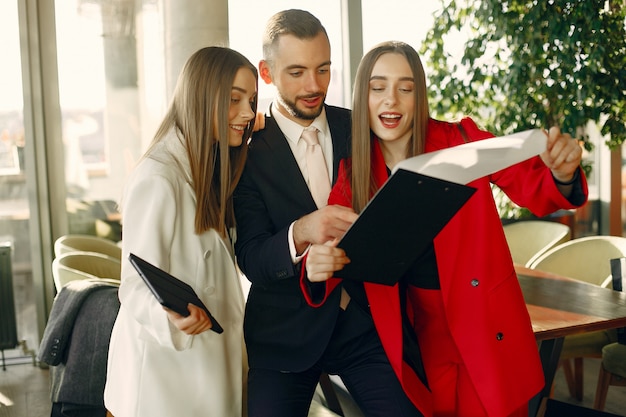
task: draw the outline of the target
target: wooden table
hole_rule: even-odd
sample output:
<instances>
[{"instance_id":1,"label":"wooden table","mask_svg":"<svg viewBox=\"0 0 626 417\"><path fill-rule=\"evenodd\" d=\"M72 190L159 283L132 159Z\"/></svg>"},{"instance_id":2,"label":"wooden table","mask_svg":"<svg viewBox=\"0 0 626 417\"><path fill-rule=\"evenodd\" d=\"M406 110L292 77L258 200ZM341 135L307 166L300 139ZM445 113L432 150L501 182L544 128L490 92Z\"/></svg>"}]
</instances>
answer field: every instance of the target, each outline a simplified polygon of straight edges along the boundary
<instances>
[{"instance_id":1,"label":"wooden table","mask_svg":"<svg viewBox=\"0 0 626 417\"><path fill-rule=\"evenodd\" d=\"M549 397L551 388L558 365L563 342L565 336L626 326L626 292L619 292L563 277L516 266L518 277L528 309L536 338L540 345L540 355L545 377L545 387L530 403L529 417L536 416L543 399Z\"/></svg>"}]
</instances>

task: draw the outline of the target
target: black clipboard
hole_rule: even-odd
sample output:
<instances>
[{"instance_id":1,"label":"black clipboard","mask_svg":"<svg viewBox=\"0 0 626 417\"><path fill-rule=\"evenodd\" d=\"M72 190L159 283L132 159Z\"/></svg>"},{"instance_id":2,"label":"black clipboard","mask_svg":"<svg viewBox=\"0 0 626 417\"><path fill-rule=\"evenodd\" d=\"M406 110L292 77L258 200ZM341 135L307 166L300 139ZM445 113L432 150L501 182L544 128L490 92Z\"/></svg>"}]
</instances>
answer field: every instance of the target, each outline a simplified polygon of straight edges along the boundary
<instances>
[{"instance_id":1,"label":"black clipboard","mask_svg":"<svg viewBox=\"0 0 626 417\"><path fill-rule=\"evenodd\" d=\"M403 169L397 169L388 179L369 202L356 220L347 231L338 244L346 253L351 262L335 273L334 277L392 285L397 282L440 231L474 193L476 188L428 176Z\"/></svg>"},{"instance_id":2,"label":"black clipboard","mask_svg":"<svg viewBox=\"0 0 626 417\"><path fill-rule=\"evenodd\" d=\"M191 303L205 310L212 323L211 330L217 333L222 333L223 329L203 302L199 298L191 286L152 264L132 253L129 253L129 260L149 288L160 304L172 310L185 317L189 315L187 305Z\"/></svg>"}]
</instances>

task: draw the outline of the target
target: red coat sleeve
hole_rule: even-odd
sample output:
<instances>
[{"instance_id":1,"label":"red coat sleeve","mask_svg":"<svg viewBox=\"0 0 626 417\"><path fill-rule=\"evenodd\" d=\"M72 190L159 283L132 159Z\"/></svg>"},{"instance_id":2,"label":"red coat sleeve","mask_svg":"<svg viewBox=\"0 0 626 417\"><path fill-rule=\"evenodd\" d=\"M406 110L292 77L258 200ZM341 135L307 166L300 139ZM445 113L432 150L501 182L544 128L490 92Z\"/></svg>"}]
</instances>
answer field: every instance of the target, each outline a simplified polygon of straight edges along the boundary
<instances>
[{"instance_id":1,"label":"red coat sleeve","mask_svg":"<svg viewBox=\"0 0 626 417\"><path fill-rule=\"evenodd\" d=\"M579 206L572 203L559 192L550 170L543 162L540 156L536 156L492 174L489 178L490 182L496 185L505 192L510 199L518 205L527 208L538 217L542 217L560 209L572 209ZM471 141L494 137L491 133L480 129L471 118L464 118L460 122ZM581 167L579 174L581 180L581 190L584 195L588 196L588 185ZM524 177L524 181L519 181L520 177Z\"/></svg>"}]
</instances>

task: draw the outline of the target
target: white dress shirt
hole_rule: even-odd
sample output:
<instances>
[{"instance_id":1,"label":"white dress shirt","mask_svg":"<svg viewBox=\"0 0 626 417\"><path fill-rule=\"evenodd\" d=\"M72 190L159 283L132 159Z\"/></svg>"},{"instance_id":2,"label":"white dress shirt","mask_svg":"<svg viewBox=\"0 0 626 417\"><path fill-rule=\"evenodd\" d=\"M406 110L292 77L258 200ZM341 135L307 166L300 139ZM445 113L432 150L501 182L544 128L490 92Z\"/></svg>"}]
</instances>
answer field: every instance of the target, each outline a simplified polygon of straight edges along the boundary
<instances>
[{"instance_id":1,"label":"white dress shirt","mask_svg":"<svg viewBox=\"0 0 626 417\"><path fill-rule=\"evenodd\" d=\"M274 117L279 127L285 136L304 178L308 184L308 173L306 167L306 152L307 144L301 137L302 131L308 126L303 126L289 119L283 115L276 109L273 103L270 108L272 117ZM329 171L329 176L332 182L333 153L332 140L324 108L321 113L310 125L318 129L318 139L324 155L327 167ZM298 263L307 252L305 251L299 255L297 254L293 237L293 232L294 220L289 228L288 235L290 252L292 260L294 264Z\"/></svg>"}]
</instances>

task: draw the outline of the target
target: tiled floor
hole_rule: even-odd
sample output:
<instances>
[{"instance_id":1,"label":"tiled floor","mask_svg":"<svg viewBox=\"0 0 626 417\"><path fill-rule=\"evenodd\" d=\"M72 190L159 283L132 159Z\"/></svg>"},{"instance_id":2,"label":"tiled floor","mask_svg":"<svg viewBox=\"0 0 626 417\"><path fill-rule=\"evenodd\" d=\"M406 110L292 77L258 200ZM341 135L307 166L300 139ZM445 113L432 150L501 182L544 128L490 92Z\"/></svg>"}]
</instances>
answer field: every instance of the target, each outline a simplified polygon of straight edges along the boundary
<instances>
[{"instance_id":1,"label":"tiled floor","mask_svg":"<svg viewBox=\"0 0 626 417\"><path fill-rule=\"evenodd\" d=\"M38 366L35 358L38 340L36 328L35 310L32 277L29 273L14 273L13 281L16 309L16 321L19 339L22 340L22 345L15 349L4 352L7 364L6 370L2 370L0 363L0 417L42 417L49 416L51 407L50 396L49 371Z\"/></svg>"},{"instance_id":2,"label":"tiled floor","mask_svg":"<svg viewBox=\"0 0 626 417\"><path fill-rule=\"evenodd\" d=\"M50 397L49 371L33 365L31 358L25 358L18 361L12 360L5 370L0 370L0 417L45 417L50 415L51 406ZM22 351L9 351L6 356L22 355Z\"/></svg>"}]
</instances>

